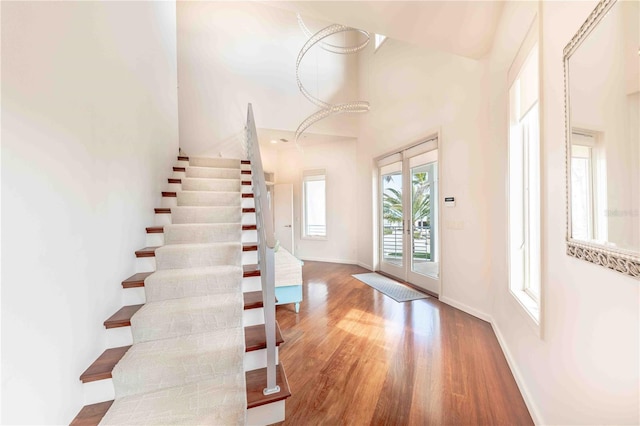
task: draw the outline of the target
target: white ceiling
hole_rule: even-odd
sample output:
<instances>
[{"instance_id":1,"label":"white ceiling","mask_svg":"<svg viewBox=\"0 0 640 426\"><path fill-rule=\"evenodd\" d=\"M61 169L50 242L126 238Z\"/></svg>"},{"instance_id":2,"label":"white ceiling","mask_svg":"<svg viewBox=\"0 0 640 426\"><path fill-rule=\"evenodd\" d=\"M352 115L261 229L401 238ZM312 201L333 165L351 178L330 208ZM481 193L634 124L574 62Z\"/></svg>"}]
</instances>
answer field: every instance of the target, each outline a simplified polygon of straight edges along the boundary
<instances>
[{"instance_id":1,"label":"white ceiling","mask_svg":"<svg viewBox=\"0 0 640 426\"><path fill-rule=\"evenodd\" d=\"M260 128L258 130L257 128L259 144L264 145L268 145L278 150L296 147L295 146L295 132L291 131L274 129ZM317 144L352 140L356 140L356 138L350 137L305 132L301 137L299 144L302 147ZM280 141L281 138L289 141L287 142ZM278 141L275 144L271 143L272 140Z\"/></svg>"},{"instance_id":2,"label":"white ceiling","mask_svg":"<svg viewBox=\"0 0 640 426\"><path fill-rule=\"evenodd\" d=\"M489 52L503 7L503 1L268 1L270 5L298 12L302 15L312 17L333 23L338 23L385 35L391 38L416 45L447 52L475 59L479 59Z\"/></svg>"}]
</instances>

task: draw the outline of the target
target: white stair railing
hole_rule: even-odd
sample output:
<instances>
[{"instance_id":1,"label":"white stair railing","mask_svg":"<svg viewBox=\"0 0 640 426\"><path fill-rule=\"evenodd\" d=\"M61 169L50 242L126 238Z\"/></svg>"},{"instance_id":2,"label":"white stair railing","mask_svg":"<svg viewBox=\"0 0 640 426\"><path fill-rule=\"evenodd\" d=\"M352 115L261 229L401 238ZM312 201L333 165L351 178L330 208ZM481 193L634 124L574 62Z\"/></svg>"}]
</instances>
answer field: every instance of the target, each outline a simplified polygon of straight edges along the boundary
<instances>
[{"instance_id":1,"label":"white stair railing","mask_svg":"<svg viewBox=\"0 0 640 426\"><path fill-rule=\"evenodd\" d=\"M267 383L263 392L265 396L281 391L276 381L276 331L275 308L275 269L274 256L275 238L273 226L273 218L270 206L269 194L267 190L255 123L251 103L248 107L246 129L246 146L247 156L251 163L252 181L256 214L256 219L258 239L258 259L262 286L267 352Z\"/></svg>"}]
</instances>

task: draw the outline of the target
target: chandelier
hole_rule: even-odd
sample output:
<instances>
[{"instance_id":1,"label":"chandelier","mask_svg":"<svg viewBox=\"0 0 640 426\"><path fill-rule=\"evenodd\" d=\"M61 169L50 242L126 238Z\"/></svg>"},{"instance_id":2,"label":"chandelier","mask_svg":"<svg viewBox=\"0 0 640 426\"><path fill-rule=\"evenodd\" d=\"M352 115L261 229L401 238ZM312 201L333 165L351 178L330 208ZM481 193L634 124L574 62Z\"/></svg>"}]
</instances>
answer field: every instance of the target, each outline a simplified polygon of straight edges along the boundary
<instances>
[{"instance_id":1,"label":"chandelier","mask_svg":"<svg viewBox=\"0 0 640 426\"><path fill-rule=\"evenodd\" d=\"M361 113L368 112L370 108L368 101L355 101L343 103L328 103L312 95L302 84L299 73L300 64L308 51L317 44L326 51L338 54L353 54L363 49L368 45L370 38L370 34L366 31L338 24L329 25L316 33L312 34L303 21L301 16L298 13L297 17L298 23L303 32L308 38L307 42L303 45L298 55L296 62L296 81L299 89L303 96L312 103L320 108L320 109L303 120L298 127L295 133L295 142L297 143L300 137L310 126L319 121L330 116L342 113ZM358 44L351 46L339 46L323 41L334 34L353 32L361 34L365 36L365 40Z\"/></svg>"}]
</instances>

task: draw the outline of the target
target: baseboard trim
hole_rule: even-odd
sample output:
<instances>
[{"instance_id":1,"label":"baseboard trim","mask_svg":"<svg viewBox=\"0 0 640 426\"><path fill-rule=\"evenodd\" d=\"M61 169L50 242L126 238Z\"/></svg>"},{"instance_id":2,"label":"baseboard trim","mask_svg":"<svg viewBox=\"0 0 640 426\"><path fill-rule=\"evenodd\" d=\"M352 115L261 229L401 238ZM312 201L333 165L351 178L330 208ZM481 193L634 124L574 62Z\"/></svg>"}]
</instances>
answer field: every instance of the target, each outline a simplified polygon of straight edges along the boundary
<instances>
[{"instance_id":1,"label":"baseboard trim","mask_svg":"<svg viewBox=\"0 0 640 426\"><path fill-rule=\"evenodd\" d=\"M534 402L522 376L506 344L503 336L499 328L494 322L493 318L490 318L490 323L510 369L523 398L524 401L535 424L540 425L545 424L537 406Z\"/></svg>"},{"instance_id":2,"label":"baseboard trim","mask_svg":"<svg viewBox=\"0 0 640 426\"><path fill-rule=\"evenodd\" d=\"M484 321L491 323L492 317L480 311L460 302L454 300L446 296L440 295L439 299L440 301L465 312Z\"/></svg>"},{"instance_id":3,"label":"baseboard trim","mask_svg":"<svg viewBox=\"0 0 640 426\"><path fill-rule=\"evenodd\" d=\"M355 265L358 263L354 260L336 259L327 258L305 257L299 257L300 260L307 261L325 262L330 263L346 264L351 265Z\"/></svg>"},{"instance_id":4,"label":"baseboard trim","mask_svg":"<svg viewBox=\"0 0 640 426\"><path fill-rule=\"evenodd\" d=\"M366 269L370 271L374 271L374 269L373 267L362 262L357 262L357 265Z\"/></svg>"}]
</instances>

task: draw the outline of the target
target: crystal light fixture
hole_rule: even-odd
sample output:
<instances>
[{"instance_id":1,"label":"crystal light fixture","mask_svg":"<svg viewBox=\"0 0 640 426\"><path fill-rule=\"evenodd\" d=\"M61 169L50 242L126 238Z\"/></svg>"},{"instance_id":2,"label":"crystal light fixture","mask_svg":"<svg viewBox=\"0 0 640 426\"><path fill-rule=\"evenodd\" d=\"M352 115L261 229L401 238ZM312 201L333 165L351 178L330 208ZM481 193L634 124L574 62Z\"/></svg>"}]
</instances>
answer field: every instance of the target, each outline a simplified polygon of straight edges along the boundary
<instances>
[{"instance_id":1,"label":"crystal light fixture","mask_svg":"<svg viewBox=\"0 0 640 426\"><path fill-rule=\"evenodd\" d=\"M353 54L363 49L368 45L370 38L369 32L362 30L338 24L334 24L326 27L312 35L311 31L307 28L299 14L297 16L298 23L305 35L309 38L299 52L296 62L296 81L300 91L306 99L321 109L304 119L298 127L295 133L295 141L297 145L298 140L305 130L315 123L330 116L342 113L363 113L369 111L369 102L365 101L355 101L343 103L331 104L311 95L301 82L299 72L300 65L307 52L318 43L324 50L338 54ZM365 40L358 44L351 46L339 46L328 43L323 40L333 35L347 32L355 32L365 36Z\"/></svg>"}]
</instances>

